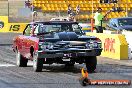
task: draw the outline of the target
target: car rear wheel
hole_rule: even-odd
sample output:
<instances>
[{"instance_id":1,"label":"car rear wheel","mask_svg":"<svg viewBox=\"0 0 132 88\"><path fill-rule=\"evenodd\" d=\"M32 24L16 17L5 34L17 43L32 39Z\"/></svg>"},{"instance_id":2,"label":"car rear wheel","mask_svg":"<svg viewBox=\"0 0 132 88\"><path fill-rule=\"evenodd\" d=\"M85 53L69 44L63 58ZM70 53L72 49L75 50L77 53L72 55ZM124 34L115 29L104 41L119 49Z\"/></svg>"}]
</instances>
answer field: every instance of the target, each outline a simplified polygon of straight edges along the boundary
<instances>
[{"instance_id":1,"label":"car rear wheel","mask_svg":"<svg viewBox=\"0 0 132 88\"><path fill-rule=\"evenodd\" d=\"M97 63L97 59L96 56L89 56L91 57L87 57L85 60L87 71L91 73L95 71Z\"/></svg>"},{"instance_id":2,"label":"car rear wheel","mask_svg":"<svg viewBox=\"0 0 132 88\"><path fill-rule=\"evenodd\" d=\"M43 67L43 59L38 58L38 56L39 55L35 54L33 56L33 68L35 72L41 72Z\"/></svg>"},{"instance_id":3,"label":"car rear wheel","mask_svg":"<svg viewBox=\"0 0 132 88\"><path fill-rule=\"evenodd\" d=\"M20 67L27 67L27 64L28 60L21 55L19 51L17 52L16 53L16 65Z\"/></svg>"}]
</instances>

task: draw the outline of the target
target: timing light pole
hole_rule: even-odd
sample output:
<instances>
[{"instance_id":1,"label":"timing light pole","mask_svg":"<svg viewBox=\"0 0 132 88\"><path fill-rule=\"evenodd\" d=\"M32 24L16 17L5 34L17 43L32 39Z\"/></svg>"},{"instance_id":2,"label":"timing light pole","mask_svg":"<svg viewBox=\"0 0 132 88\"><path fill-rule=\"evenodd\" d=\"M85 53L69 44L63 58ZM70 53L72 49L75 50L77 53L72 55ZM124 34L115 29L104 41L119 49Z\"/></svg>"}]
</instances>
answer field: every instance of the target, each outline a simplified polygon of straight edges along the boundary
<instances>
[{"instance_id":1,"label":"timing light pole","mask_svg":"<svg viewBox=\"0 0 132 88\"><path fill-rule=\"evenodd\" d=\"M34 22L34 17L33 14L34 16L33 8L33 4L34 0L32 0L32 8L31 6L32 12L32 22Z\"/></svg>"},{"instance_id":2,"label":"timing light pole","mask_svg":"<svg viewBox=\"0 0 132 88\"><path fill-rule=\"evenodd\" d=\"M93 0L92 1L92 12L91 23L91 32L93 32L94 26L93 21L94 23L93 14Z\"/></svg>"}]
</instances>

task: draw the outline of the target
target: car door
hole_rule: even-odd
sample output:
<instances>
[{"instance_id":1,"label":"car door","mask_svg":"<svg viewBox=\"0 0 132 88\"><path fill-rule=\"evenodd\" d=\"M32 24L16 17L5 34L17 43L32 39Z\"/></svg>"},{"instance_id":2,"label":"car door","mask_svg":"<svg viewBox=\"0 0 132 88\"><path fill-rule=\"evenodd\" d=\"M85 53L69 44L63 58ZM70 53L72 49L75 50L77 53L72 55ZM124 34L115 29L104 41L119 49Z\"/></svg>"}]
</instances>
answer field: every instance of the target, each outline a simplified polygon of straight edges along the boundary
<instances>
[{"instance_id":1,"label":"car door","mask_svg":"<svg viewBox=\"0 0 132 88\"><path fill-rule=\"evenodd\" d=\"M24 53L23 43L24 35L19 35L16 39L15 41L17 46L18 51L23 55Z\"/></svg>"},{"instance_id":2,"label":"car door","mask_svg":"<svg viewBox=\"0 0 132 88\"><path fill-rule=\"evenodd\" d=\"M30 37L32 37L31 34L32 28L31 30L31 26L33 25L29 24L24 31L23 44L23 50L24 52L23 53L26 58L29 58L30 56L30 44L31 46L30 41Z\"/></svg>"},{"instance_id":3,"label":"car door","mask_svg":"<svg viewBox=\"0 0 132 88\"><path fill-rule=\"evenodd\" d=\"M24 46L25 50L25 57L30 58L28 59L32 59L29 57L31 56L31 52L30 48L33 47L35 47L36 42L38 42L38 39L34 33L35 29L36 31L37 25L30 24L29 27L30 25L31 30L30 31L30 35L25 34L26 36L24 38L24 42L25 48Z\"/></svg>"}]
</instances>

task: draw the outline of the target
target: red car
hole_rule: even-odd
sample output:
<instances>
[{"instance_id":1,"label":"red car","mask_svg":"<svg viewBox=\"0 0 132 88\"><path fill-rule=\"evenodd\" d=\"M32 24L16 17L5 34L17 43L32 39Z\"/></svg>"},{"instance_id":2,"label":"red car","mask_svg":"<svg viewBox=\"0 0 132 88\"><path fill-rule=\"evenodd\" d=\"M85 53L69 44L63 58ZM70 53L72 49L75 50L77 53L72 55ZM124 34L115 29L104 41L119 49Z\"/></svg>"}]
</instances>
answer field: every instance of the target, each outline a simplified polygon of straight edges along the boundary
<instances>
[{"instance_id":1,"label":"red car","mask_svg":"<svg viewBox=\"0 0 132 88\"><path fill-rule=\"evenodd\" d=\"M44 64L48 64L57 63L64 64L67 66L74 66L75 62L80 64L85 63L86 63L87 70L90 72L92 72L96 69L97 61L97 60L96 56L99 56L101 54L102 48L100 39L97 38L93 36L85 36L77 22L72 22L62 21L58 22L56 21L50 21L48 22L36 22L32 24L28 24L23 33L23 35L16 36L14 39L13 48L13 49L16 53L16 62L18 66L23 67L27 66L28 59L33 61L33 65L34 71L42 71L43 65Z\"/></svg>"}]
</instances>

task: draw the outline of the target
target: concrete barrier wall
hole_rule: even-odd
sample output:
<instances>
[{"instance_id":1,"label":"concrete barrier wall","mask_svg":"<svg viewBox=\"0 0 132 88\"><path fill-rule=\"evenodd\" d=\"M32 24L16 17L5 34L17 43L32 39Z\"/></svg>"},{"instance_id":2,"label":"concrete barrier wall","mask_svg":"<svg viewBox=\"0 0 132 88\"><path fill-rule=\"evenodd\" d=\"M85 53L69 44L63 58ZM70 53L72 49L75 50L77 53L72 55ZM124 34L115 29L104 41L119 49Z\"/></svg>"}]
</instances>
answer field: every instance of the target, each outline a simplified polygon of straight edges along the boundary
<instances>
[{"instance_id":1,"label":"concrete barrier wall","mask_svg":"<svg viewBox=\"0 0 132 88\"><path fill-rule=\"evenodd\" d=\"M124 35L120 34L111 34L97 33L93 33L87 32L86 35L95 36L99 38L99 40L100 38L102 42L102 46L103 50L101 54L101 56L111 58L113 59L124 60L128 59L128 44L126 40Z\"/></svg>"},{"instance_id":2,"label":"concrete barrier wall","mask_svg":"<svg viewBox=\"0 0 132 88\"><path fill-rule=\"evenodd\" d=\"M0 16L0 32L7 32L8 30L8 16Z\"/></svg>"},{"instance_id":3,"label":"concrete barrier wall","mask_svg":"<svg viewBox=\"0 0 132 88\"><path fill-rule=\"evenodd\" d=\"M132 31L122 31L122 34L124 34L128 44L128 55L129 59L132 59Z\"/></svg>"}]
</instances>

